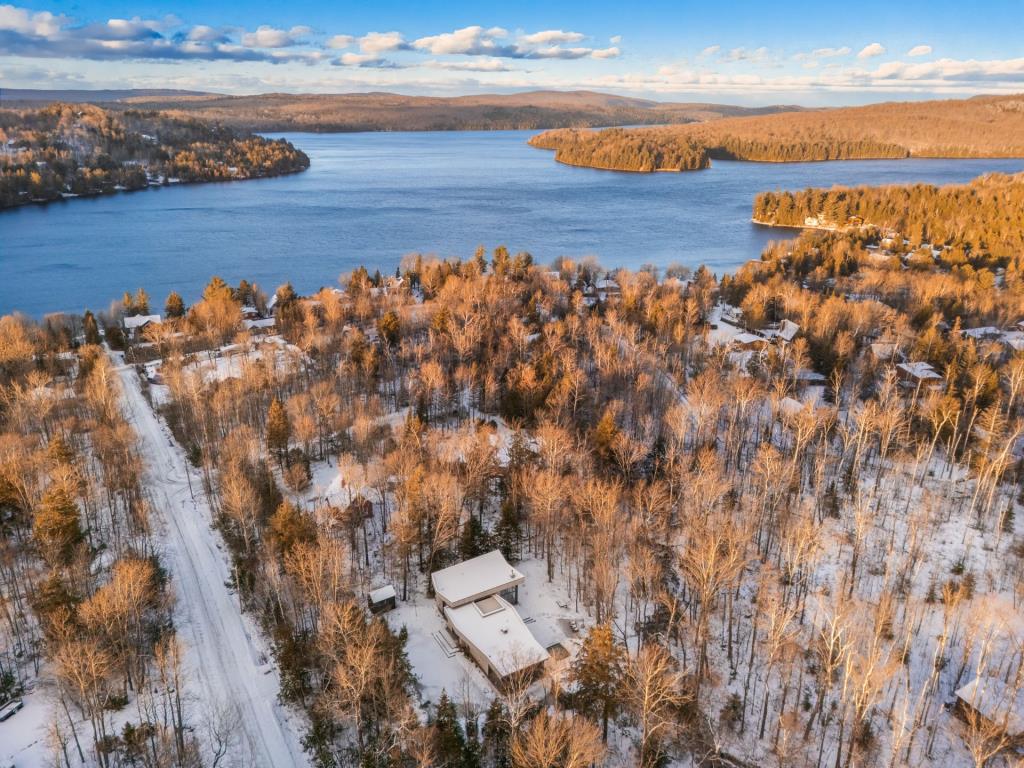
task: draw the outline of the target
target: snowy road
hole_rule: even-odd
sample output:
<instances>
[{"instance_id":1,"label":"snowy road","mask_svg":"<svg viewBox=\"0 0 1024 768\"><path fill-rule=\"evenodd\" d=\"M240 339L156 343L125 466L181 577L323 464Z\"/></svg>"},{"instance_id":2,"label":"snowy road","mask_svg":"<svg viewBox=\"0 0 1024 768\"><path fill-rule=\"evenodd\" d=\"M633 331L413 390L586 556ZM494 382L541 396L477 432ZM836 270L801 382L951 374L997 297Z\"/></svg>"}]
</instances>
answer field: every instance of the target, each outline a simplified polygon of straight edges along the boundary
<instances>
[{"instance_id":1,"label":"snowy road","mask_svg":"<svg viewBox=\"0 0 1024 768\"><path fill-rule=\"evenodd\" d=\"M157 524L163 529L159 538L177 600L175 619L180 639L186 644L189 690L197 700L192 707L192 723L201 741L207 737L204 721L213 710L226 704L236 708L239 723L236 747L230 753L235 765L262 768L305 768L310 764L300 744L301 718L286 711L278 702L279 678L275 664L225 584L231 581L226 553L220 549L221 537L211 526L211 511L196 475L192 479L193 498L189 486L184 452L150 407L142 393L138 377L132 367L120 365L119 369L124 393L125 414L138 432L140 453L146 465L146 484L154 500Z\"/></svg>"}]
</instances>

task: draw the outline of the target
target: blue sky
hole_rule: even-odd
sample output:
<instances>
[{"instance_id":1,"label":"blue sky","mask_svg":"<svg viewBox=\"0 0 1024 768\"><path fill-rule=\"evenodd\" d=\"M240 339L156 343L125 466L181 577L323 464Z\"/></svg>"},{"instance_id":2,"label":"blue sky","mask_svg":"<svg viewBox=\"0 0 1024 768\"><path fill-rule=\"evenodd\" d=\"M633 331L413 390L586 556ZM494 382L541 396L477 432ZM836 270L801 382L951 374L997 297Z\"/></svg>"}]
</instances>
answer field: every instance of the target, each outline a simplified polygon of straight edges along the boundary
<instances>
[{"instance_id":1,"label":"blue sky","mask_svg":"<svg viewBox=\"0 0 1024 768\"><path fill-rule=\"evenodd\" d=\"M811 105L1024 92L1024 0L1001 0L983 3L863 1L858 3L664 2L483 3L380 0L358 3L269 2L200 2L193 0L88 1L32 0L4 4L0 1L0 84L10 87L53 88L186 88L231 93L388 91L444 95L546 88L603 90L666 100L699 100L754 104L796 102Z\"/></svg>"}]
</instances>

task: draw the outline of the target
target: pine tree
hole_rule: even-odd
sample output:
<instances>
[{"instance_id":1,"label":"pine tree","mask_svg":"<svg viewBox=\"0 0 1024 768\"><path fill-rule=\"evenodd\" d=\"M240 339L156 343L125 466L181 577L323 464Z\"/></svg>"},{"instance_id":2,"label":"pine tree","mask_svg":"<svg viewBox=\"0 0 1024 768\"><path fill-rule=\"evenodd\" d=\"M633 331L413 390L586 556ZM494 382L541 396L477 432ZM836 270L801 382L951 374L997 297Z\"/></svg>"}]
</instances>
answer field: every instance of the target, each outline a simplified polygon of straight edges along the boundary
<instances>
[{"instance_id":1,"label":"pine tree","mask_svg":"<svg viewBox=\"0 0 1024 768\"><path fill-rule=\"evenodd\" d=\"M149 298L147 292L141 287L137 289L133 302L134 314L149 314Z\"/></svg>"},{"instance_id":2,"label":"pine tree","mask_svg":"<svg viewBox=\"0 0 1024 768\"><path fill-rule=\"evenodd\" d=\"M271 538L282 553L288 553L296 544L316 541L316 527L314 521L300 509L292 503L286 501L281 503L275 512L270 518L269 525Z\"/></svg>"},{"instance_id":3,"label":"pine tree","mask_svg":"<svg viewBox=\"0 0 1024 768\"><path fill-rule=\"evenodd\" d=\"M88 310L83 314L83 329L84 339L86 344L99 345L101 341L98 325L94 314Z\"/></svg>"},{"instance_id":4,"label":"pine tree","mask_svg":"<svg viewBox=\"0 0 1024 768\"><path fill-rule=\"evenodd\" d=\"M168 296L165 303L165 314L166 318L171 319L180 318L184 316L185 310L183 299L176 291L171 291Z\"/></svg>"},{"instance_id":5,"label":"pine tree","mask_svg":"<svg viewBox=\"0 0 1024 768\"><path fill-rule=\"evenodd\" d=\"M65 488L55 484L47 490L37 511L33 525L33 535L45 559L53 566L65 565L71 558L84 537L81 529L79 511L77 505Z\"/></svg>"},{"instance_id":6,"label":"pine tree","mask_svg":"<svg viewBox=\"0 0 1024 768\"><path fill-rule=\"evenodd\" d=\"M380 336L387 343L389 347L393 347L397 345L400 339L400 321L396 312L392 311L388 311L377 321L377 329Z\"/></svg>"},{"instance_id":7,"label":"pine tree","mask_svg":"<svg viewBox=\"0 0 1024 768\"><path fill-rule=\"evenodd\" d=\"M274 398L269 408L267 420L267 431L266 435L268 450L277 455L279 462L283 460L283 456L287 450L291 433L291 428L287 413L284 406L278 398Z\"/></svg>"},{"instance_id":8,"label":"pine tree","mask_svg":"<svg viewBox=\"0 0 1024 768\"><path fill-rule=\"evenodd\" d=\"M437 768L461 768L463 756L465 752L465 737L458 719L454 704L447 695L446 691L442 690L435 717L435 742L436 764Z\"/></svg>"},{"instance_id":9,"label":"pine tree","mask_svg":"<svg viewBox=\"0 0 1024 768\"><path fill-rule=\"evenodd\" d=\"M488 537L481 523L477 517L471 514L463 526L460 541L460 554L463 560L470 559L486 552L489 548Z\"/></svg>"},{"instance_id":10,"label":"pine tree","mask_svg":"<svg viewBox=\"0 0 1024 768\"><path fill-rule=\"evenodd\" d=\"M506 711L500 699L494 698L491 703L486 714L482 732L484 754L494 768L509 768L510 764L509 753L509 745L511 734Z\"/></svg>"},{"instance_id":11,"label":"pine tree","mask_svg":"<svg viewBox=\"0 0 1024 768\"><path fill-rule=\"evenodd\" d=\"M622 646L615 642L610 624L594 625L584 641L572 668L572 678L577 686L574 696L575 709L601 719L603 740L607 742L609 719L615 715L621 705L625 655Z\"/></svg>"}]
</instances>

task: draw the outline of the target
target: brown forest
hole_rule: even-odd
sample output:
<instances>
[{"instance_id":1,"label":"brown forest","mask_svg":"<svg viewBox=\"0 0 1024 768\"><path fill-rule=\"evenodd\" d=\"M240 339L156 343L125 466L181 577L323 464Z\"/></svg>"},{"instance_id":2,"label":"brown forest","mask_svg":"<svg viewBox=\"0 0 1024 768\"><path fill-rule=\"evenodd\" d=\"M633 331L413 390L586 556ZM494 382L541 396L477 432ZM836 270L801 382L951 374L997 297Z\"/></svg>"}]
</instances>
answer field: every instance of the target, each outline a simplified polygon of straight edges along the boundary
<instances>
[{"instance_id":1,"label":"brown forest","mask_svg":"<svg viewBox=\"0 0 1024 768\"><path fill-rule=\"evenodd\" d=\"M607 130L595 133L563 130L549 131L531 139L532 146L555 150L558 162L606 169L635 171L682 170L707 167L707 163L679 163L680 156L691 157L681 149L695 147L706 151L708 158L776 162L917 157L1024 157L1024 98L1017 96L979 97L966 100L876 104L870 106L731 118L691 125Z\"/></svg>"}]
</instances>

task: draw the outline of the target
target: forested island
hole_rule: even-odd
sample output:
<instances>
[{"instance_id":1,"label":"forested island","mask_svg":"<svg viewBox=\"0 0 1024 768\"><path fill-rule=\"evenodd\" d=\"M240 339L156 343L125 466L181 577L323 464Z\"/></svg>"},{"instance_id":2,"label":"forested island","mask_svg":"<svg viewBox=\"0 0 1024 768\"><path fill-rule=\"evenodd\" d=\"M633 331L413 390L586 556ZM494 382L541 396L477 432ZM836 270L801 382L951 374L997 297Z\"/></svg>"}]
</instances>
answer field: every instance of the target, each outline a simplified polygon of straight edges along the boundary
<instances>
[{"instance_id":1,"label":"forested island","mask_svg":"<svg viewBox=\"0 0 1024 768\"><path fill-rule=\"evenodd\" d=\"M195 119L173 117L151 111L113 111L90 105L56 104L33 110L0 110L0 208L117 191L129 191L167 184L238 180L275 176L302 171L309 167L309 157L285 140L273 140Z\"/></svg>"},{"instance_id":2,"label":"forested island","mask_svg":"<svg viewBox=\"0 0 1024 768\"><path fill-rule=\"evenodd\" d=\"M48 702L47 737L33 749L60 765L228 765L278 765L485 768L690 765L991 768L1014 765L1024 673L1024 514L1020 486L1024 465L1024 263L1020 177L992 176L961 187L894 187L760 196L754 210L769 218L863 216L850 228L804 231L720 280L706 268L615 270L562 258L547 267L501 246L463 260L408 256L394 276L359 269L312 295L214 279L191 307L173 291L159 307L139 290L95 315L0 318L0 587L7 609L0 620L1 660L0 697ZM460 606L441 576L455 566L461 587L487 596Z\"/></svg>"},{"instance_id":3,"label":"forested island","mask_svg":"<svg viewBox=\"0 0 1024 768\"><path fill-rule=\"evenodd\" d=\"M973 158L1024 157L1024 100L1021 96L985 97L964 100L877 104L863 107L789 112L771 115L731 118L685 125L593 131L564 129L545 132L529 140L532 146L555 151L555 159L563 163L609 170L638 171L679 171L705 168L715 159L767 162L788 162L919 157Z\"/></svg>"}]
</instances>

